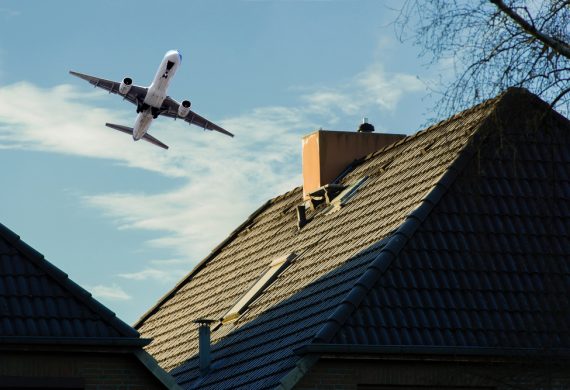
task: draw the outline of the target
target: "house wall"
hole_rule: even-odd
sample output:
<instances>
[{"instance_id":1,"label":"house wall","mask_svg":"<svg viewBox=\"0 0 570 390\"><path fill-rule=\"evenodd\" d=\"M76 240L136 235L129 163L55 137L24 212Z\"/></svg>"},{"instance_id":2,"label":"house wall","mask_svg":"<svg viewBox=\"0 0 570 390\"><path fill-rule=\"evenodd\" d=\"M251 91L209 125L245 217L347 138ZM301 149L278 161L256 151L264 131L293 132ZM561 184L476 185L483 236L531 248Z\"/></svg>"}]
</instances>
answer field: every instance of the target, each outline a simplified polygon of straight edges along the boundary
<instances>
[{"instance_id":1,"label":"house wall","mask_svg":"<svg viewBox=\"0 0 570 390\"><path fill-rule=\"evenodd\" d=\"M486 390L495 389L499 390L552 389L570 389L570 363L553 360L523 364L478 362L394 362L382 360L321 359L312 368L293 388L300 390L403 390L432 390L436 389L451 390Z\"/></svg>"},{"instance_id":2,"label":"house wall","mask_svg":"<svg viewBox=\"0 0 570 390\"><path fill-rule=\"evenodd\" d=\"M46 384L38 388L48 388L55 385L59 380L65 386L76 389L77 383L83 384L83 389L105 389L112 390L116 389L141 390L164 389L164 387L135 356L129 353L116 353L40 352L27 351L9 352L4 351L0 353L0 388L8 386L13 389L13 384L27 388L36 388L43 380Z\"/></svg>"}]
</instances>

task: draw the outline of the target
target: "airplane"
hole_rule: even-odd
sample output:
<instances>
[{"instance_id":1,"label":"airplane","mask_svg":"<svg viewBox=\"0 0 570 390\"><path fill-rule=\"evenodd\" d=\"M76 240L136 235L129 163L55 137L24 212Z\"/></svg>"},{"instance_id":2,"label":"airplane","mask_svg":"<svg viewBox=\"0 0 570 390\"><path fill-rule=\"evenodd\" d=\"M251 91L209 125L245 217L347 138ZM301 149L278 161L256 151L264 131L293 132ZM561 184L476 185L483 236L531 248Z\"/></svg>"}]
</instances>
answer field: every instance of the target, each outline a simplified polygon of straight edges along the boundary
<instances>
[{"instance_id":1,"label":"airplane","mask_svg":"<svg viewBox=\"0 0 570 390\"><path fill-rule=\"evenodd\" d=\"M99 87L111 93L122 95L124 99L136 105L137 117L133 128L110 123L104 124L108 127L132 135L134 142L142 139L164 149L169 149L166 145L148 133L152 121L160 115L176 119L182 119L190 124L194 124L207 130L214 130L232 137L233 134L189 109L191 105L190 100L184 100L180 103L166 95L169 84L181 64L182 56L177 50L170 50L165 55L150 86L146 87L134 85L131 77L125 77L120 83L72 71L68 71L70 74L87 81L95 87Z\"/></svg>"}]
</instances>

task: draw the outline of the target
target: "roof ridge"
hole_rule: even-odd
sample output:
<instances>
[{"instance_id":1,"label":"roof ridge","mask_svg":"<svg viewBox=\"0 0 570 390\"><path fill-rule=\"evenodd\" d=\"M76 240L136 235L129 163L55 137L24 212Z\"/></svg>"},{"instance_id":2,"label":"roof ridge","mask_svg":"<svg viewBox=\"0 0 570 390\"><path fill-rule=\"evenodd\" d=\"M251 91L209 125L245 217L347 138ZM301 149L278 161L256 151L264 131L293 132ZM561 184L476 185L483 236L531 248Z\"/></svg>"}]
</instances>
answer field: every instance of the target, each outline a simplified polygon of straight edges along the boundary
<instances>
[{"instance_id":1,"label":"roof ridge","mask_svg":"<svg viewBox=\"0 0 570 390\"><path fill-rule=\"evenodd\" d=\"M426 132L474 111L495 103L495 107L482 118L465 144L458 152L457 156L450 164L444 173L415 210L408 214L404 222L389 236L383 239L388 241L358 279L337 307L320 328L309 344L318 344L329 343L347 320L357 308L379 278L396 258L412 236L449 189L474 155L476 151L474 145L476 141L482 141L488 133L484 130L493 114L497 112L498 108L504 97L513 93L520 93L520 89L510 89L496 97L455 115L413 135L397 142L397 144L406 142L417 137L419 133L425 134ZM396 144L392 144L387 147L392 147ZM383 152L381 150L372 154Z\"/></svg>"},{"instance_id":2,"label":"roof ridge","mask_svg":"<svg viewBox=\"0 0 570 390\"><path fill-rule=\"evenodd\" d=\"M526 93L530 93L529 91L523 88L510 88L499 95L484 101L476 105L454 114L449 117L418 131L395 142L387 145L380 149L368 154L360 159L360 163L367 161L398 146L412 141L419 137L424 135L450 122L457 120L459 117L464 116L485 108L493 104L497 104L506 94L515 92L520 93L520 91L525 91Z\"/></svg>"},{"instance_id":3,"label":"roof ridge","mask_svg":"<svg viewBox=\"0 0 570 390\"><path fill-rule=\"evenodd\" d=\"M277 195L269 200L269 201L273 203L284 198L285 198L290 195L294 192L300 189L302 189L302 185L298 185L292 189L285 192L281 194Z\"/></svg>"},{"instance_id":4,"label":"roof ridge","mask_svg":"<svg viewBox=\"0 0 570 390\"><path fill-rule=\"evenodd\" d=\"M69 278L67 274L45 259L44 255L33 248L21 239L21 237L0 222L0 236L10 243L11 245L27 259L44 272L53 280L83 304L100 316L103 321L114 329L125 338L131 339L135 338L141 340L141 345L145 345L146 341L140 338L140 334L133 328L117 317L115 313L92 297L92 294Z\"/></svg>"}]
</instances>

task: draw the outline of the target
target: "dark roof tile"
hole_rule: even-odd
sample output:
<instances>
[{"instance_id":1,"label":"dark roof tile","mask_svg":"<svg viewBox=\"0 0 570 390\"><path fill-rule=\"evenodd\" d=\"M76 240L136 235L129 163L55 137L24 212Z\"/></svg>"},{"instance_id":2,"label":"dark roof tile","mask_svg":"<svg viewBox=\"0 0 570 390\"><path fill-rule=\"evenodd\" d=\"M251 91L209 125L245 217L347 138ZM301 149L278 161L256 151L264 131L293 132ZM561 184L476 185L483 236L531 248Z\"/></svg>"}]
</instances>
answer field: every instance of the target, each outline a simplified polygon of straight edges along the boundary
<instances>
[{"instance_id":1,"label":"dark roof tile","mask_svg":"<svg viewBox=\"0 0 570 390\"><path fill-rule=\"evenodd\" d=\"M41 254L26 244L14 233L0 223L0 338L6 341L14 337L21 343L25 343L26 338L33 338L34 342L48 342L52 340L64 338L82 343L84 338L98 338L110 340L119 345L123 339L132 346L132 342L144 345L147 341L139 338L138 332L120 320L110 311L91 297L89 293L70 280L67 275L45 260Z\"/></svg>"}]
</instances>

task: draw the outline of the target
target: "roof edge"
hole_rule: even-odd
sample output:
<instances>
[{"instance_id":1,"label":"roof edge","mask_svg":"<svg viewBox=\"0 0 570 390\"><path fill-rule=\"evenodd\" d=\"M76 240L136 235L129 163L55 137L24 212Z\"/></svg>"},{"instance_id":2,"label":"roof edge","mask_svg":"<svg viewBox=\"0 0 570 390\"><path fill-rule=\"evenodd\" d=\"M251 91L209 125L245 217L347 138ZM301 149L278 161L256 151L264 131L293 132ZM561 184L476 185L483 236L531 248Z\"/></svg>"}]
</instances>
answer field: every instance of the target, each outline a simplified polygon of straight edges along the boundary
<instances>
[{"instance_id":1,"label":"roof edge","mask_svg":"<svg viewBox=\"0 0 570 390\"><path fill-rule=\"evenodd\" d=\"M405 137L365 156L360 159L354 160L359 164L388 151L392 149L400 146L428 133L434 129L443 126L448 123L456 120L462 116L467 115L472 112L483 108L483 107L495 104L507 93L530 93L529 91L523 88L509 88L501 94L493 98L484 101L466 109L454 114L446 119L440 120Z\"/></svg>"},{"instance_id":2,"label":"roof edge","mask_svg":"<svg viewBox=\"0 0 570 390\"><path fill-rule=\"evenodd\" d=\"M565 348L547 349L515 348L466 347L459 346L455 347L422 346L372 345L346 344L311 344L299 348L294 351L297 355L304 355L315 354L319 355L331 353L336 354L366 354L373 355L377 354L388 355L400 354L423 355L442 355L465 356L477 356L518 357L566 357L570 358L570 349Z\"/></svg>"},{"instance_id":3,"label":"roof edge","mask_svg":"<svg viewBox=\"0 0 570 390\"><path fill-rule=\"evenodd\" d=\"M402 139L388 145L361 158L354 161L352 168L378 155L386 152L394 148L411 141L429 132L434 129L456 120L462 116L467 115L472 112L493 104L497 104L502 101L506 97L511 97L516 95L521 96L533 96L537 102L541 102L545 108L549 108L551 112L556 114L559 118L568 121L570 120L556 111L549 103L545 102L536 95L525 88L519 87L509 87L501 93L494 97L481 102L473 106L456 113L445 119L440 120L435 123L430 125L411 134Z\"/></svg>"},{"instance_id":4,"label":"roof edge","mask_svg":"<svg viewBox=\"0 0 570 390\"><path fill-rule=\"evenodd\" d=\"M169 291L165 294L148 310L132 325L136 330L151 316L157 311L159 307L175 295L177 291L181 288L198 272L206 265L208 261L217 256L226 245L235 239L240 232L247 226L272 203L276 199L280 197L278 196L267 201L257 209L241 224L235 229L203 259L184 277Z\"/></svg>"},{"instance_id":5,"label":"roof edge","mask_svg":"<svg viewBox=\"0 0 570 390\"><path fill-rule=\"evenodd\" d=\"M0 224L0 236L7 241L26 258L46 273L57 283L63 288L72 294L72 296L88 307L101 317L106 323L117 331L124 337L129 338L139 338L140 334L133 328L116 316L116 314L93 297L89 292L69 278L67 274L45 259L44 255L39 252L22 240L17 234L1 223Z\"/></svg>"}]
</instances>

